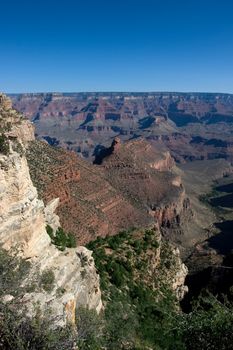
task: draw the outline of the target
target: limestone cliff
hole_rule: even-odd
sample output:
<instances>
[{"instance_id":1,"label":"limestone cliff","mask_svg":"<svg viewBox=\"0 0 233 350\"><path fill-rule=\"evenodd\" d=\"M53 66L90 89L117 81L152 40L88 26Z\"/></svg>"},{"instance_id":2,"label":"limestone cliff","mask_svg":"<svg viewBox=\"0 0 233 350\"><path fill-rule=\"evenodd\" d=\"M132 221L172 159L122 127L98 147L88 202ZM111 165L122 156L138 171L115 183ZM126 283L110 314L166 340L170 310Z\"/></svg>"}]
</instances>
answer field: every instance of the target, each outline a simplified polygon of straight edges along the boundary
<instances>
[{"instance_id":1,"label":"limestone cliff","mask_svg":"<svg viewBox=\"0 0 233 350\"><path fill-rule=\"evenodd\" d=\"M54 213L59 199L50 202L46 208L42 200L38 199L37 190L33 185L30 177L28 165L24 153L28 141L34 139L33 130L31 123L23 119L16 111L12 110L9 100L0 94L0 115L1 129L0 160L0 243L4 249L10 251L17 249L19 255L31 262L31 269L26 281L22 281L22 284L28 283L36 275L45 271L52 271L54 275L54 281L51 291L41 291L37 285L34 291L21 296L21 302L26 303L29 314L33 314L33 304L38 301L42 310L51 309L51 316L56 318L56 324L63 325L68 321L74 322L74 313L76 306L81 305L100 310L102 305L99 284L99 277L96 272L94 261L92 257L92 252L83 247L79 247L62 251L58 250L51 242L50 238L46 231L46 223L56 229L59 225L59 219ZM62 289L62 295L57 296Z\"/></svg>"}]
</instances>

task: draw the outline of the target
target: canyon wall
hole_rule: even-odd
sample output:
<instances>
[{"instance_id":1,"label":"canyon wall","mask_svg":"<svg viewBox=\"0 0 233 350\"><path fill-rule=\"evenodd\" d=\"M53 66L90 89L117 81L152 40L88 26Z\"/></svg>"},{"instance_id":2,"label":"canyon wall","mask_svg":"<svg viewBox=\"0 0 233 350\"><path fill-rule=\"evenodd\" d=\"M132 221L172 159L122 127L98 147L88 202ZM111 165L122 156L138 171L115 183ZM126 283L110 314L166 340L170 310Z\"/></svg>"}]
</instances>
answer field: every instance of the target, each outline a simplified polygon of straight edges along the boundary
<instances>
[{"instance_id":1,"label":"canyon wall","mask_svg":"<svg viewBox=\"0 0 233 350\"><path fill-rule=\"evenodd\" d=\"M77 93L21 94L11 95L14 107L25 114L35 124L38 137L46 140L52 145L59 145L67 149L71 149L92 160L102 146L108 146L114 137L118 137L123 141L141 137L156 145L157 148L166 148L178 162L191 161L197 159L211 159L222 158L233 161L232 123L233 119L233 94L195 93L165 93L161 92L153 93L113 93Z\"/></svg>"}]
</instances>

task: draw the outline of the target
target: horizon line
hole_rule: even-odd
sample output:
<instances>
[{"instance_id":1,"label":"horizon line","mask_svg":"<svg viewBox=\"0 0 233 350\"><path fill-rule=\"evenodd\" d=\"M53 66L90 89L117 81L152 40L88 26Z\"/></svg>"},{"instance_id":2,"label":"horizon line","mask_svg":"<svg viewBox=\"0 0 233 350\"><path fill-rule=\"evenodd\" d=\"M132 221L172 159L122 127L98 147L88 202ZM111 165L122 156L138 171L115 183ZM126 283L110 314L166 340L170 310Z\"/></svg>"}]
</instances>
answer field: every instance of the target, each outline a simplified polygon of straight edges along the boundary
<instances>
[{"instance_id":1,"label":"horizon line","mask_svg":"<svg viewBox=\"0 0 233 350\"><path fill-rule=\"evenodd\" d=\"M180 94L211 94L228 95L232 95L233 93L233 92L203 91L190 91L168 90L151 90L146 91L140 90L136 91L130 90L129 91L125 90L101 90L91 91L93 90L87 91L57 91L53 90L55 91L42 91L12 92L8 92L0 91L0 93L2 93L7 95L11 95L42 94L173 94L171 93Z\"/></svg>"}]
</instances>

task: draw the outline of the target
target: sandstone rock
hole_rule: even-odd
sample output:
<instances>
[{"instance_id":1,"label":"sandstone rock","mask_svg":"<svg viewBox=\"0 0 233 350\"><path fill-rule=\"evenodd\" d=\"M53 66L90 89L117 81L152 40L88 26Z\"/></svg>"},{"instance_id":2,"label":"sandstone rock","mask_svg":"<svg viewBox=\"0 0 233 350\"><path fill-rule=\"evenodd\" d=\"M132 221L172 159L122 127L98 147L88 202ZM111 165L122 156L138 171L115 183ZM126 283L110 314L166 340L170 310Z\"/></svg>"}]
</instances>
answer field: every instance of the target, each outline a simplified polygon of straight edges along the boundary
<instances>
[{"instance_id":1,"label":"sandstone rock","mask_svg":"<svg viewBox=\"0 0 233 350\"><path fill-rule=\"evenodd\" d=\"M19 123L21 124L17 124L13 125L11 131L7 133L7 135L13 138L15 138L21 141L24 145L25 146L27 146L28 142L33 140L35 139L34 132L34 127L32 123L27 120L23 120Z\"/></svg>"},{"instance_id":2,"label":"sandstone rock","mask_svg":"<svg viewBox=\"0 0 233 350\"><path fill-rule=\"evenodd\" d=\"M50 243L50 239L45 230L45 223L43 211L44 207L43 202L37 199L37 192L31 181L26 159L15 152L13 152L8 156L4 156L0 154L0 241L5 249L18 248L25 258L39 256Z\"/></svg>"},{"instance_id":3,"label":"sandstone rock","mask_svg":"<svg viewBox=\"0 0 233 350\"><path fill-rule=\"evenodd\" d=\"M6 110L8 110L12 108L12 103L10 98L6 97L7 96L2 93L0 93L0 106Z\"/></svg>"},{"instance_id":4,"label":"sandstone rock","mask_svg":"<svg viewBox=\"0 0 233 350\"><path fill-rule=\"evenodd\" d=\"M52 199L46 206L44 210L46 223L50 226L51 226L54 231L56 232L57 229L61 226L59 216L55 214L56 209L58 208L59 202L59 198L54 198L56 199Z\"/></svg>"},{"instance_id":5,"label":"sandstone rock","mask_svg":"<svg viewBox=\"0 0 233 350\"><path fill-rule=\"evenodd\" d=\"M14 296L9 294L5 295L1 298L1 300L3 303L8 303L12 301L13 299L14 301Z\"/></svg>"},{"instance_id":6,"label":"sandstone rock","mask_svg":"<svg viewBox=\"0 0 233 350\"><path fill-rule=\"evenodd\" d=\"M0 153L0 244L7 250L17 249L19 254L31 263L30 273L22 285L30 283L32 277L47 271L52 271L54 275L54 283L50 292L42 291L40 286L36 285L36 291L32 293L26 293L20 301L27 307L30 317L35 311L34 307L36 302L44 314L49 307L51 309L50 318L58 325L63 325L69 322L74 322L76 305L82 305L100 311L102 305L99 284L99 277L96 272L94 261L91 252L83 247L61 251L51 244L51 240L46 231L46 221L54 228L60 226L58 216L54 213L59 202L58 197L50 202L45 209L43 201L38 199L37 190L33 185L30 177L28 165L25 156L14 151L11 146L8 156ZM11 122L8 137L13 137L24 146L31 138L31 126L25 127L28 122L22 122L19 116L10 110L9 104L1 103L5 99L0 96L0 106L6 120L9 111ZM5 295L5 302L9 302L11 298ZM59 290L63 290L63 295L58 297Z\"/></svg>"}]
</instances>

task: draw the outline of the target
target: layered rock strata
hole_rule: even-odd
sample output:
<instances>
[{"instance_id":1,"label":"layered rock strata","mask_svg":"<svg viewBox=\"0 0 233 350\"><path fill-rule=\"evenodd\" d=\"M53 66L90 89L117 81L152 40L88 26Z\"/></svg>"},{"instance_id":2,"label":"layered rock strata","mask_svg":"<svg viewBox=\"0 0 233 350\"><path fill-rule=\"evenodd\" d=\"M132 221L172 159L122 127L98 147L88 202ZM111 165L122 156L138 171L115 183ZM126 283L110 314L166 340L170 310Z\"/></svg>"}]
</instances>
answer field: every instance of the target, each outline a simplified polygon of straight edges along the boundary
<instances>
[{"instance_id":1,"label":"layered rock strata","mask_svg":"<svg viewBox=\"0 0 233 350\"><path fill-rule=\"evenodd\" d=\"M142 136L151 143L155 143L157 147L166 147L177 161L182 162L200 159L211 159L222 158L233 161L232 123L233 99L233 94L187 93L165 93L161 92L153 93L110 93L68 93L20 94L11 96L15 107L23 113L31 120L35 122L37 134L40 138L45 139L53 145L59 145L65 148L74 150L85 157L92 158L94 152L101 146L107 146L115 136L125 141Z\"/></svg>"}]
</instances>

